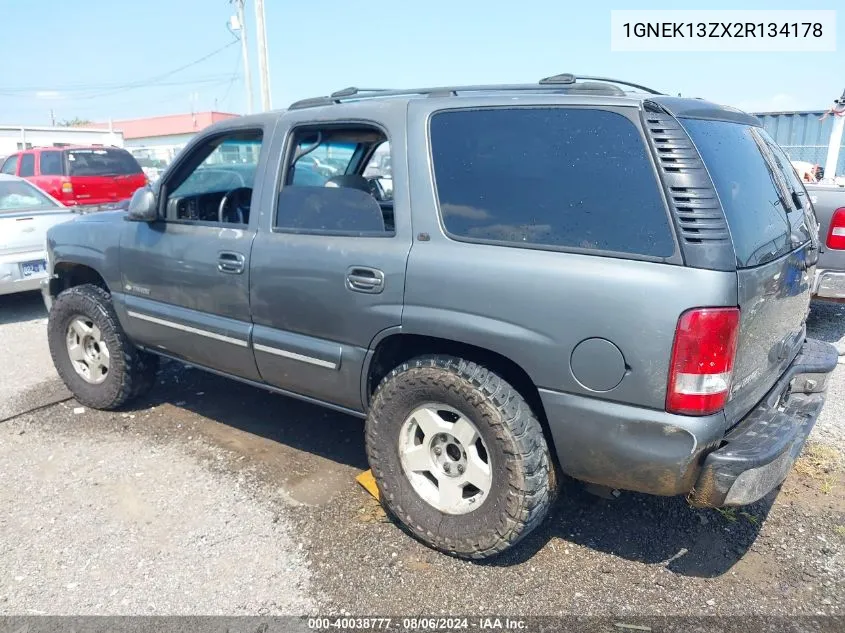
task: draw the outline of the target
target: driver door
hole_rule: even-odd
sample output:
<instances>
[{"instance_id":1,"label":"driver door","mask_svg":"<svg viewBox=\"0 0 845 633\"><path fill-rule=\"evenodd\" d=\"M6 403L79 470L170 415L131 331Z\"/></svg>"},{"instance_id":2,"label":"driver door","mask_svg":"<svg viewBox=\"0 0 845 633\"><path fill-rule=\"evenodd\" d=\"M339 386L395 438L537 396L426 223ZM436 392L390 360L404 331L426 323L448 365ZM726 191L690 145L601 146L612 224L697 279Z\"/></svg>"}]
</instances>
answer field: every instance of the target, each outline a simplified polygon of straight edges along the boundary
<instances>
[{"instance_id":1,"label":"driver door","mask_svg":"<svg viewBox=\"0 0 845 633\"><path fill-rule=\"evenodd\" d=\"M120 245L121 292L114 296L122 321L129 336L143 346L192 363L252 380L260 380L249 341L252 327L249 302L249 264L258 213L251 214L251 202L260 198L255 175L260 163L263 130L236 129L211 136L191 145L162 180L159 192L159 219L152 223L124 222Z\"/></svg>"}]
</instances>

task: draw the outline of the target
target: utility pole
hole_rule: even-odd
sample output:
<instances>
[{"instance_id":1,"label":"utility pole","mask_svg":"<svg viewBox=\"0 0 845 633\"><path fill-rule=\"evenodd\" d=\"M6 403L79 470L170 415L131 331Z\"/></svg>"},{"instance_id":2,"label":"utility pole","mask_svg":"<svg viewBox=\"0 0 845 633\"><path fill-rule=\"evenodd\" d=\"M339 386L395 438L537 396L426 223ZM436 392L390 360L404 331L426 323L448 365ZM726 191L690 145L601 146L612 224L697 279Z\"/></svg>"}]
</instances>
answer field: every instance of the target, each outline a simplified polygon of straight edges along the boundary
<instances>
[{"instance_id":1,"label":"utility pole","mask_svg":"<svg viewBox=\"0 0 845 633\"><path fill-rule=\"evenodd\" d=\"M245 87L247 98L247 108L246 113L250 115L253 111L253 99L250 67L248 53L248 44L244 13L245 0L232 0L236 7L237 13L237 25L232 25L233 30L239 30L241 46Z\"/></svg>"},{"instance_id":2,"label":"utility pole","mask_svg":"<svg viewBox=\"0 0 845 633\"><path fill-rule=\"evenodd\" d=\"M54 127L55 127L55 120L54 111L51 107L50 112L51 126Z\"/></svg>"},{"instance_id":3,"label":"utility pole","mask_svg":"<svg viewBox=\"0 0 845 633\"><path fill-rule=\"evenodd\" d=\"M266 111L271 109L269 69L265 21L264 0L255 0L256 22L258 45L259 67L259 75L261 92L262 110Z\"/></svg>"},{"instance_id":4,"label":"utility pole","mask_svg":"<svg viewBox=\"0 0 845 633\"><path fill-rule=\"evenodd\" d=\"M845 92L844 90L842 96L834 101L834 105L829 113L833 116L832 127L824 170L824 180L830 179L832 180L837 176L836 172L843 134L843 129L845 129Z\"/></svg>"}]
</instances>

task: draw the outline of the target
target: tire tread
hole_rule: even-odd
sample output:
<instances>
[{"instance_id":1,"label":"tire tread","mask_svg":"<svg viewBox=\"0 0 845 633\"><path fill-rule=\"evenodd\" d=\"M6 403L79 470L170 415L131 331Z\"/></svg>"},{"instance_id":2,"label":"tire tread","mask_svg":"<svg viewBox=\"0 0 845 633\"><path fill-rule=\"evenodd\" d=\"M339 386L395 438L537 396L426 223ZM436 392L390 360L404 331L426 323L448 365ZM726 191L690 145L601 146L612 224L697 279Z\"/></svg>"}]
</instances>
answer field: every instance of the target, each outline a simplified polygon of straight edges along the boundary
<instances>
[{"instance_id":1,"label":"tire tread","mask_svg":"<svg viewBox=\"0 0 845 633\"><path fill-rule=\"evenodd\" d=\"M522 395L501 377L480 364L467 360L444 355L428 355L409 360L396 367L384 378L376 389L366 427L366 444L369 461L388 509L418 538L434 548L460 557L479 559L498 554L513 546L538 526L546 516L554 497L554 473L550 472L553 467L541 425ZM418 525L398 501L396 492L379 467L381 449L378 439L378 410L418 385L447 389L466 398L476 406L486 401L494 406L499 416L485 416L499 439L504 441L505 452L508 456L509 486L504 515L496 526L487 528L472 536L458 539L435 534Z\"/></svg>"}]
</instances>

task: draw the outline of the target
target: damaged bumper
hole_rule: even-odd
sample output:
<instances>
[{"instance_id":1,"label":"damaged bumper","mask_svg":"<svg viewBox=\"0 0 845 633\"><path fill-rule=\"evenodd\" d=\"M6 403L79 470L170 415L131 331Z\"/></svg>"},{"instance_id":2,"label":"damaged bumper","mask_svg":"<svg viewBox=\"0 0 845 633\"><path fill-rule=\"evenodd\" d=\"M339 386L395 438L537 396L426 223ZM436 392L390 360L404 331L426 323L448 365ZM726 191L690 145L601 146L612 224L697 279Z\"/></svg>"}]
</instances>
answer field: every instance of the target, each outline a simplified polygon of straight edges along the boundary
<instances>
[{"instance_id":1,"label":"damaged bumper","mask_svg":"<svg viewBox=\"0 0 845 633\"><path fill-rule=\"evenodd\" d=\"M758 500L780 484L785 479L811 431L824 404L824 392L828 375L837 365L837 352L832 345L811 339L806 341L801 351L787 371L765 398L735 427L725 437L721 447L706 456L690 499L692 504L701 507L714 507L726 505L745 505Z\"/></svg>"},{"instance_id":2,"label":"damaged bumper","mask_svg":"<svg viewBox=\"0 0 845 633\"><path fill-rule=\"evenodd\" d=\"M678 415L549 390L539 389L562 471L573 478L609 487L660 495L689 495L692 503L699 506L743 505L760 499L783 481L800 451L823 405L827 376L837 364L835 347L821 341L807 340L796 359L763 401L726 435L727 422L723 413L698 417Z\"/></svg>"}]
</instances>

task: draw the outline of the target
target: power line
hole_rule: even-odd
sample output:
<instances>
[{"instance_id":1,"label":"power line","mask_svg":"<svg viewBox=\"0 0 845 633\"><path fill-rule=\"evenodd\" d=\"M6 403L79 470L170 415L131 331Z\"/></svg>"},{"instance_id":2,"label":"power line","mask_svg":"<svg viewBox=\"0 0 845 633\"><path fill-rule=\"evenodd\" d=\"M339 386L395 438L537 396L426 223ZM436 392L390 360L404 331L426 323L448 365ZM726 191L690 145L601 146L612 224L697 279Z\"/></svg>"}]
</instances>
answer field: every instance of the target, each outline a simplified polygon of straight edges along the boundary
<instances>
[{"instance_id":1,"label":"power line","mask_svg":"<svg viewBox=\"0 0 845 633\"><path fill-rule=\"evenodd\" d=\"M81 99L91 99L111 95L152 85L166 85L159 82L165 79L205 61L210 58L239 43L239 40L234 40L201 57L179 67L158 75L141 80L122 84L83 85L59 87L55 86L45 87L11 88L0 88L0 93L9 96L20 93L45 91L68 92L78 92L91 93L74 98ZM188 83L186 80L178 83ZM98 90L102 92L90 92Z\"/></svg>"},{"instance_id":2,"label":"power line","mask_svg":"<svg viewBox=\"0 0 845 633\"><path fill-rule=\"evenodd\" d=\"M221 104L226 103L230 93L233 85L238 77L241 58L242 56L239 50L238 58L235 65L235 68L228 83L227 87L223 96L220 102Z\"/></svg>"}]
</instances>

